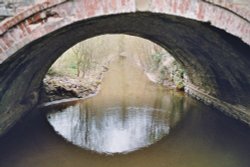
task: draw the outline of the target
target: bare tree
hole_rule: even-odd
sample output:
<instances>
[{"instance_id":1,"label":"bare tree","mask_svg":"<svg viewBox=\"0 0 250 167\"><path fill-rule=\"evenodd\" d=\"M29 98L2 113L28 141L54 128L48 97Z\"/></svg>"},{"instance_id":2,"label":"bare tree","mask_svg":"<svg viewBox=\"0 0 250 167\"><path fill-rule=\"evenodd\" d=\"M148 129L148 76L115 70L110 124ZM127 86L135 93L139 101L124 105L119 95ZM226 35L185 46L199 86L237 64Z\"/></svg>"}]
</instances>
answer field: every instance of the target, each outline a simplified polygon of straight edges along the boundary
<instances>
[{"instance_id":1,"label":"bare tree","mask_svg":"<svg viewBox=\"0 0 250 167\"><path fill-rule=\"evenodd\" d=\"M74 55L76 62L77 73L77 77L84 77L85 73L89 68L91 66L92 56L92 49L94 49L90 47L83 42L78 44L73 47L72 46L72 51Z\"/></svg>"}]
</instances>

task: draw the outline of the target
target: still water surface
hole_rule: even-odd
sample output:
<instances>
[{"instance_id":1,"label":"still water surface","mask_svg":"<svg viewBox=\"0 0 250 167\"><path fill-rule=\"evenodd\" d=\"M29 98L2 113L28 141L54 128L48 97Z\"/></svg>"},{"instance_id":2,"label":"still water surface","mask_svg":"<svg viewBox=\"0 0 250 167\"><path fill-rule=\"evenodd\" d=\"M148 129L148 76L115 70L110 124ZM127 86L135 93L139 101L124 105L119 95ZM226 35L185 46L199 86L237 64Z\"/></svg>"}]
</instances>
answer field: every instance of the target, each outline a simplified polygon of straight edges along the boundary
<instances>
[{"instance_id":1,"label":"still water surface","mask_svg":"<svg viewBox=\"0 0 250 167\"><path fill-rule=\"evenodd\" d=\"M225 116L218 111L207 106L186 96L181 93L170 91L149 82L141 70L137 68L135 64L126 59L120 59L115 62L106 74L100 91L97 96L88 99L83 101L78 101L45 108L35 111L20 122L6 135L0 139L0 167L250 167L250 128L232 119Z\"/></svg>"},{"instance_id":2,"label":"still water surface","mask_svg":"<svg viewBox=\"0 0 250 167\"><path fill-rule=\"evenodd\" d=\"M101 113L90 109L84 105L80 104L66 109L59 113L53 113L49 114L49 121L56 131L66 139L74 144L84 148L103 153L111 154L112 153L126 153L148 145L152 144L160 139L165 135L169 133L169 127L164 117L164 111L146 107L128 107L124 108L120 107L112 107L105 109L103 109Z\"/></svg>"},{"instance_id":3,"label":"still water surface","mask_svg":"<svg viewBox=\"0 0 250 167\"><path fill-rule=\"evenodd\" d=\"M106 73L101 90L98 95L94 97L64 109L56 109L53 111L48 113L48 120L55 130L59 134L72 143L81 147L102 153L126 153L153 144L169 133L170 129L181 117L183 109L173 107L177 105L183 107L183 99L182 95L179 99L175 98L176 103L172 105L173 97L166 95L166 89L149 82L143 71L130 61L129 58L120 58L111 65L110 70Z\"/></svg>"}]
</instances>

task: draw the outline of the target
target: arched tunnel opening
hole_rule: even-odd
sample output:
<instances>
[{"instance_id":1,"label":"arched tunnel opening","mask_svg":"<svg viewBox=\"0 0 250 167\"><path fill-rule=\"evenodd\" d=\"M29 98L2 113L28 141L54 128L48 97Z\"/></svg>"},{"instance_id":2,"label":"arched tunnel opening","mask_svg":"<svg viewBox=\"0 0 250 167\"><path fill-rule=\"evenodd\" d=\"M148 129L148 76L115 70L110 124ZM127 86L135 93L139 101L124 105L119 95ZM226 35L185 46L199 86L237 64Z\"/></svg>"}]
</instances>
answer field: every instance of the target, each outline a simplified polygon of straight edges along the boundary
<instances>
[{"instance_id":1,"label":"arched tunnel opening","mask_svg":"<svg viewBox=\"0 0 250 167\"><path fill-rule=\"evenodd\" d=\"M238 39L228 34L221 30L214 28L208 24L173 16L149 13L135 13L133 14L124 14L97 18L75 23L61 29L33 42L25 47L21 49L1 65L1 109L3 116L3 122L7 121L1 125L1 129L8 125L8 119L21 116L22 111L27 110L38 101L41 82L49 68L58 57L67 49L79 41L98 35L108 33L124 33L143 37L161 45L185 68L190 80L190 84L197 89L202 91L227 103L235 105L239 105L245 108L250 104L248 99L249 91L248 87L249 81L249 77L247 72L249 69L249 47Z\"/></svg>"},{"instance_id":2,"label":"arched tunnel opening","mask_svg":"<svg viewBox=\"0 0 250 167\"><path fill-rule=\"evenodd\" d=\"M145 12L130 13L99 17L77 22L62 28L30 43L15 53L0 65L0 75L0 133L3 134L19 120L26 113L33 110L36 106L41 98L41 89L44 77L51 66L67 49L79 42L99 35L108 34L124 34L141 37L156 43L168 51L185 70L188 80L185 86L185 91L200 100L217 108L249 125L250 121L249 113L250 75L250 57L246 54L250 53L250 47L238 38L212 26L208 23L204 23L175 16ZM195 124L187 126L189 130L194 128ZM217 119L215 124L219 126L220 119ZM176 127L178 129L187 124L182 124ZM248 164L247 160L243 160L244 165ZM234 120L229 119L228 121L234 124ZM243 151L247 156L248 151L244 150ZM236 125L244 129L243 125ZM161 141L157 145L161 147ZM195 118L199 121L199 116ZM246 140L250 137L246 135ZM193 134L197 133L192 130Z\"/></svg>"}]
</instances>

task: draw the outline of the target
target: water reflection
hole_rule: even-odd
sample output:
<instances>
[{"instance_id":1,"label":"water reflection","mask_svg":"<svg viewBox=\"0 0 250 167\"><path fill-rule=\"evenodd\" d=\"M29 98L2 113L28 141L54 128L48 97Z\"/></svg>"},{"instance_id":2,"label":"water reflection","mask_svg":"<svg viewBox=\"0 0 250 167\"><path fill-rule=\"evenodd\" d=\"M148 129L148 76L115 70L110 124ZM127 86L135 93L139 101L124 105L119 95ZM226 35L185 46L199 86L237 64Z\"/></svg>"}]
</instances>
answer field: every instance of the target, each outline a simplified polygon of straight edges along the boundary
<instances>
[{"instance_id":1,"label":"water reflection","mask_svg":"<svg viewBox=\"0 0 250 167\"><path fill-rule=\"evenodd\" d=\"M94 97L62 109L53 109L53 111L48 113L48 120L53 127L55 131L66 139L74 144L84 148L103 153L126 153L153 144L169 133L170 127L175 126L184 114L185 102L183 96L178 96L178 94L173 96L161 87L151 83L140 69L128 59L122 59L115 60L110 69L106 74L103 82L101 91Z\"/></svg>"},{"instance_id":2,"label":"water reflection","mask_svg":"<svg viewBox=\"0 0 250 167\"><path fill-rule=\"evenodd\" d=\"M132 107L123 108L121 107L113 107L103 110L103 112L96 112L89 107L88 104L83 103L64 109L60 114L56 113L51 113L48 115L49 121L53 126L55 130L68 140L74 144L85 148L99 152L114 153L129 152L151 144L157 141L169 132L169 126L166 118L167 114L164 110L157 110L152 108Z\"/></svg>"}]
</instances>

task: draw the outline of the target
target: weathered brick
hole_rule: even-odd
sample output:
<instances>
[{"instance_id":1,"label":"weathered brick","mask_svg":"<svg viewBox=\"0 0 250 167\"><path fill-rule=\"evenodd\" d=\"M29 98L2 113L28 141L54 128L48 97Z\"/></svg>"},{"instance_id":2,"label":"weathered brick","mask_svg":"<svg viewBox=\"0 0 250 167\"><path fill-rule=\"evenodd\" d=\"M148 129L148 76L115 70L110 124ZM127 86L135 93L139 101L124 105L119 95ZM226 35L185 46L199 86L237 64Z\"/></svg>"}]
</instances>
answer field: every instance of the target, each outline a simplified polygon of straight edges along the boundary
<instances>
[{"instance_id":1,"label":"weathered brick","mask_svg":"<svg viewBox=\"0 0 250 167\"><path fill-rule=\"evenodd\" d=\"M109 0L105 1L93 0L79 0L75 1L61 0L52 0L46 1L34 5L27 10L20 13L12 18L6 19L4 22L0 23L0 35L2 34L1 38L6 39L5 44L11 47L12 40L5 37L9 30L13 31L17 31L15 34L21 39L33 32L32 29L27 25L32 24L36 24L41 22L40 29L45 29L49 32L61 28L57 25L53 28L47 20L47 17L59 17L66 20L63 25L71 24L71 20L76 21L105 14L110 14L122 12L129 12L134 11L136 2L138 0ZM250 30L249 22L245 25L246 21L243 18L250 18L250 11L246 10L242 10L239 6L229 3L224 0L207 0L203 1L189 0L148 0L151 7L148 8L150 12L158 12L205 21L209 21L214 26L225 30L243 39L246 43L250 44L250 38L248 34ZM53 11L58 15L45 15L46 11ZM242 18L235 14L234 12L242 16ZM37 37L37 33L32 36ZM228 8L230 10L225 10L224 8ZM21 34L19 30L21 30Z\"/></svg>"}]
</instances>

